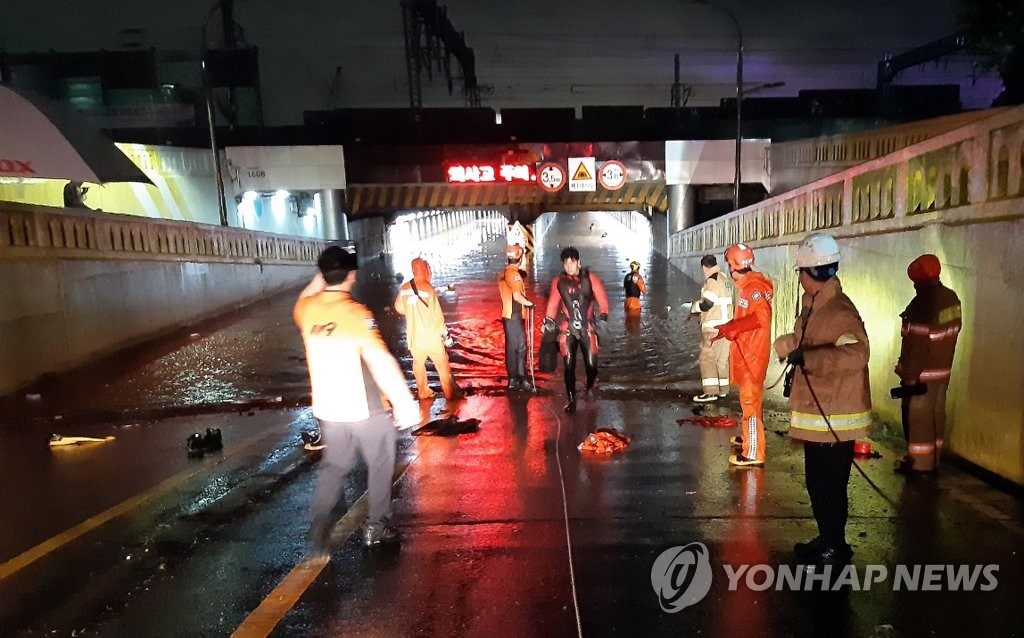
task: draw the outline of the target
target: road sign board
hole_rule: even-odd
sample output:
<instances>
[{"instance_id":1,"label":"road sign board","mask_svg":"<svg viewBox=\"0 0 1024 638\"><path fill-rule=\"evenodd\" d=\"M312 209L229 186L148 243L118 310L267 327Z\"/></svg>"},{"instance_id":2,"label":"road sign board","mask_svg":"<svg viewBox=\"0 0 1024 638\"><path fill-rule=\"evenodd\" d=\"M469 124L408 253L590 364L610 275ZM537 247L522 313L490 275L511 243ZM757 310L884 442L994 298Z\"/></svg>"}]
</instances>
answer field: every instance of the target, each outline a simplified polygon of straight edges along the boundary
<instances>
[{"instance_id":1,"label":"road sign board","mask_svg":"<svg viewBox=\"0 0 1024 638\"><path fill-rule=\"evenodd\" d=\"M614 160L604 161L598 173L598 179L602 187L613 192L623 187L626 182L626 172L625 167L621 162Z\"/></svg>"},{"instance_id":2,"label":"road sign board","mask_svg":"<svg viewBox=\"0 0 1024 638\"><path fill-rule=\"evenodd\" d=\"M539 167L537 175L537 183L545 190L551 192L555 192L561 189L564 185L566 181L566 174L565 170L561 165L552 163L545 163Z\"/></svg>"},{"instance_id":3,"label":"road sign board","mask_svg":"<svg viewBox=\"0 0 1024 638\"><path fill-rule=\"evenodd\" d=\"M580 158L569 158L569 192L596 192L596 184L595 157L582 157Z\"/></svg>"}]
</instances>

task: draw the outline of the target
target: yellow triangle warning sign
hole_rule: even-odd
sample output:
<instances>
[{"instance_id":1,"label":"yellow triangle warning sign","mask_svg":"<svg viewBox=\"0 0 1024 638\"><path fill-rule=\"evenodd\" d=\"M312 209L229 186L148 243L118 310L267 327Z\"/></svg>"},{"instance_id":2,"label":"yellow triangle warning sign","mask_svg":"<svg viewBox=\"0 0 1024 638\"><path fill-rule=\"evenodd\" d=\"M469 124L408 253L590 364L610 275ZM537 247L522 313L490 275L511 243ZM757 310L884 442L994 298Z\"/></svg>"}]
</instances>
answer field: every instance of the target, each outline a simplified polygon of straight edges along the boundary
<instances>
[{"instance_id":1,"label":"yellow triangle warning sign","mask_svg":"<svg viewBox=\"0 0 1024 638\"><path fill-rule=\"evenodd\" d=\"M574 174L572 178L573 181L586 180L592 180L594 179L587 169L584 163L580 162L577 169Z\"/></svg>"}]
</instances>

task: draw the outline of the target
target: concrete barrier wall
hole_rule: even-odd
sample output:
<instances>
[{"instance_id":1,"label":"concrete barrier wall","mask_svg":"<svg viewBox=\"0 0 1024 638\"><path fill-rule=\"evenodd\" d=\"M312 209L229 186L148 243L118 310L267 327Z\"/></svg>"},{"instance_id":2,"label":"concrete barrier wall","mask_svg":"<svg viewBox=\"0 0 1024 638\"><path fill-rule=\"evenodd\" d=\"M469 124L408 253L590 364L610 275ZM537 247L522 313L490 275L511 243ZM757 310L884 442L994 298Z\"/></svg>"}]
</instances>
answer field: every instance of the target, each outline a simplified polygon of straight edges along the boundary
<instances>
[{"instance_id":1,"label":"concrete barrier wall","mask_svg":"<svg viewBox=\"0 0 1024 638\"><path fill-rule=\"evenodd\" d=\"M307 281L322 246L321 242L198 224L149 220L109 214L55 210L50 208L5 204L0 209L0 393L7 393L45 374L65 370L174 329L229 310Z\"/></svg>"},{"instance_id":2,"label":"concrete barrier wall","mask_svg":"<svg viewBox=\"0 0 1024 638\"><path fill-rule=\"evenodd\" d=\"M873 406L881 422L893 428L900 424L899 403L888 398L888 389L898 382L893 370L900 348L900 313L915 293L905 271L910 260L923 253L935 253L943 264L942 280L959 294L963 304L963 330L960 334L948 400L947 450L1003 477L1024 485L1024 370L1019 364L1024 329L1018 308L1024 282L1024 107L992 112L993 116L677 234L671 238L672 261L687 272L697 273L699 257L707 252L721 256L728 245L742 241L756 248L757 266L776 282L774 335L791 331L798 292L792 264L796 245L810 232L825 231L837 236L843 255L839 277L864 318L871 344L871 379ZM782 369L773 365L768 381L773 382Z\"/></svg>"}]
</instances>

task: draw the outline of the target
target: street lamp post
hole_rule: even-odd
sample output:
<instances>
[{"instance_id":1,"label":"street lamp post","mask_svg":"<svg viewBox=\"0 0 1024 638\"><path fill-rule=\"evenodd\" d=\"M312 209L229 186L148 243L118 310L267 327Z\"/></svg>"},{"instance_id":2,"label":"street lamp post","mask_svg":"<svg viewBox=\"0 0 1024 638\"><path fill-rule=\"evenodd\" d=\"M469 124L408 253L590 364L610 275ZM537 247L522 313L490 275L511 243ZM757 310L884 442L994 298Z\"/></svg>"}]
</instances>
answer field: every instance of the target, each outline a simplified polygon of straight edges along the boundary
<instances>
[{"instance_id":1,"label":"street lamp post","mask_svg":"<svg viewBox=\"0 0 1024 638\"><path fill-rule=\"evenodd\" d=\"M705 0L692 0L691 4L699 4L714 8L725 14L732 22L736 30L737 38L736 92L736 117L734 186L733 199L734 210L739 209L740 205L741 171L742 149L741 151L742 133L741 105L743 94L743 58L744 46L743 35L739 21L735 14L725 6Z\"/></svg>"},{"instance_id":2,"label":"street lamp post","mask_svg":"<svg viewBox=\"0 0 1024 638\"><path fill-rule=\"evenodd\" d=\"M210 19L219 7L223 13L222 0L217 0L208 13L201 30L201 62L203 87L208 125L209 142L214 166L216 180L220 225L228 226L227 210L225 200L225 190L220 159L216 140L215 121L212 94L213 90L208 67L207 29Z\"/></svg>"}]
</instances>

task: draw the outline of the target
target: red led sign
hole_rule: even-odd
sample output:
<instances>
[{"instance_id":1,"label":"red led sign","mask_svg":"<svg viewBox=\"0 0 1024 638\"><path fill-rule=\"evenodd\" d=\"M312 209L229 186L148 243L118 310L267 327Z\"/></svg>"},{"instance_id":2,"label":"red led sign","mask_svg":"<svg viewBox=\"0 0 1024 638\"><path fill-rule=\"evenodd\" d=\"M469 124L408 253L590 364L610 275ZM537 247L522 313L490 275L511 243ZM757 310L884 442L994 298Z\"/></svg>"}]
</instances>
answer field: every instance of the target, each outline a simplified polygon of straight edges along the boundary
<instances>
[{"instance_id":1,"label":"red led sign","mask_svg":"<svg viewBox=\"0 0 1024 638\"><path fill-rule=\"evenodd\" d=\"M446 173L447 183L529 183L536 180L534 168L532 164L471 164L467 165L459 164L453 164L447 166Z\"/></svg>"}]
</instances>

